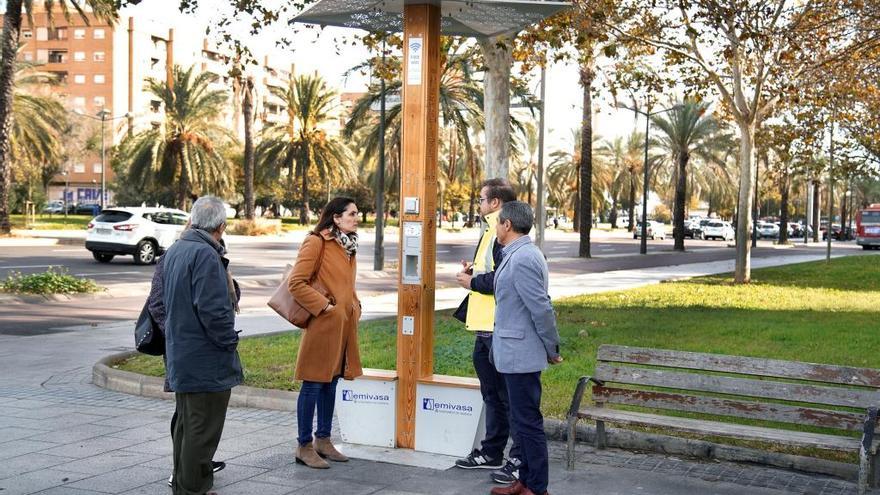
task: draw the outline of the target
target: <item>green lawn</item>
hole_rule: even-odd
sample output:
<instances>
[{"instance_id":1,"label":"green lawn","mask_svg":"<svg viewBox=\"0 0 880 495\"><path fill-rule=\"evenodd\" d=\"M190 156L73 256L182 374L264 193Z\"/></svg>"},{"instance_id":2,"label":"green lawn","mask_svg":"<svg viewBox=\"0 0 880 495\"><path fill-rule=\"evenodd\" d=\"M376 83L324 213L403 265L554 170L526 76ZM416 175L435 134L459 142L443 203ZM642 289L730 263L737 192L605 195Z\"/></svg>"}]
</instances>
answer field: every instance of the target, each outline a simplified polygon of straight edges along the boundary
<instances>
[{"instance_id":1,"label":"green lawn","mask_svg":"<svg viewBox=\"0 0 880 495\"><path fill-rule=\"evenodd\" d=\"M89 215L69 215L66 219L63 214L43 215L37 214L35 223L28 228L39 230L83 230L93 217ZM11 215L11 220L13 228L18 229L24 229L26 228L24 215Z\"/></svg>"},{"instance_id":2,"label":"green lawn","mask_svg":"<svg viewBox=\"0 0 880 495\"><path fill-rule=\"evenodd\" d=\"M571 298L556 302L564 363L545 372L543 409L549 417L563 417L578 377L593 372L597 347L605 343L752 356L880 368L878 320L880 316L880 258L873 256L856 256L821 262L753 271L753 282L746 286L733 286L728 276L706 277L625 291ZM292 378L299 335L288 334L242 340L240 349L248 385L295 390ZM473 338L446 310L437 314L435 337L435 371L442 374L474 376L470 358ZM391 369L395 367L395 322L387 319L363 322L360 327L360 346L364 367ZM163 371L161 358L138 356L121 365L125 369L161 377Z\"/></svg>"}]
</instances>

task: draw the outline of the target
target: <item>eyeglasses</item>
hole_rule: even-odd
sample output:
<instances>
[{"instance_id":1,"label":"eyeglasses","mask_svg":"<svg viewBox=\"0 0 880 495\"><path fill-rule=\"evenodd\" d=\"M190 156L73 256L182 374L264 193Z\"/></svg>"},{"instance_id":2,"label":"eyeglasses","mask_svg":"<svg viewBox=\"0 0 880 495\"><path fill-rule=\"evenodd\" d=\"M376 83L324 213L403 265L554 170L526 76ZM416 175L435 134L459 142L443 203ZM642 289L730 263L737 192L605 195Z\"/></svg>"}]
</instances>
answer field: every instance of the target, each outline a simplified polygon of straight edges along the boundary
<instances>
[{"instance_id":1,"label":"eyeglasses","mask_svg":"<svg viewBox=\"0 0 880 495\"><path fill-rule=\"evenodd\" d=\"M483 202L487 202L488 204L489 199L481 196L480 198L479 196L479 203L482 204Z\"/></svg>"}]
</instances>

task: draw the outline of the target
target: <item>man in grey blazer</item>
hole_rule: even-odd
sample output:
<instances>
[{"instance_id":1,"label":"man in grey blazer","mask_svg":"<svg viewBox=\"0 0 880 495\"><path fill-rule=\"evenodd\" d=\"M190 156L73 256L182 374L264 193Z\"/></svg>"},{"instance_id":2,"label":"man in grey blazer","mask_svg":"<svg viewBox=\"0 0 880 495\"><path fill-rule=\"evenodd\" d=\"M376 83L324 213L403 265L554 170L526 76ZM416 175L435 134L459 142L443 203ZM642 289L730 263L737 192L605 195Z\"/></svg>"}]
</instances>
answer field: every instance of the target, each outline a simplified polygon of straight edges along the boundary
<instances>
[{"instance_id":1,"label":"man in grey blazer","mask_svg":"<svg viewBox=\"0 0 880 495\"><path fill-rule=\"evenodd\" d=\"M563 362L559 352L559 337L556 326L555 315L548 292L548 269L542 253L532 242L528 235L534 222L534 216L529 204L517 201L503 203L497 226L497 241L503 245L503 262L496 268L494 281L496 305L492 355L496 369L503 375L507 386L512 426L519 438L522 460L518 480L511 485L491 489L491 495L549 495L547 491L549 477L547 444L540 407L541 397L541 373L548 365Z\"/></svg>"}]
</instances>

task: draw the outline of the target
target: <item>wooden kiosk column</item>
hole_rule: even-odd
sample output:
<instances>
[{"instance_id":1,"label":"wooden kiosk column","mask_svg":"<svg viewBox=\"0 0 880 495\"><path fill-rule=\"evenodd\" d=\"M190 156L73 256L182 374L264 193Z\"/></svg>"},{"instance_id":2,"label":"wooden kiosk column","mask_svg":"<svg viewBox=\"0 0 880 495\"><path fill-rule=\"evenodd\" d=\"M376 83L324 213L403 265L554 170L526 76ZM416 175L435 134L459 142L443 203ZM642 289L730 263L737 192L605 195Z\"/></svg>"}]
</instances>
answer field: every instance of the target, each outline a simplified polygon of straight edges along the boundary
<instances>
[{"instance_id":1,"label":"wooden kiosk column","mask_svg":"<svg viewBox=\"0 0 880 495\"><path fill-rule=\"evenodd\" d=\"M398 388L397 393L397 447L415 448L416 385L419 379L433 374L434 295L435 289L437 179L439 77L440 9L438 5L405 5L404 9L404 51L402 105L402 155L400 189L401 219L399 259L399 285L397 351Z\"/></svg>"}]
</instances>

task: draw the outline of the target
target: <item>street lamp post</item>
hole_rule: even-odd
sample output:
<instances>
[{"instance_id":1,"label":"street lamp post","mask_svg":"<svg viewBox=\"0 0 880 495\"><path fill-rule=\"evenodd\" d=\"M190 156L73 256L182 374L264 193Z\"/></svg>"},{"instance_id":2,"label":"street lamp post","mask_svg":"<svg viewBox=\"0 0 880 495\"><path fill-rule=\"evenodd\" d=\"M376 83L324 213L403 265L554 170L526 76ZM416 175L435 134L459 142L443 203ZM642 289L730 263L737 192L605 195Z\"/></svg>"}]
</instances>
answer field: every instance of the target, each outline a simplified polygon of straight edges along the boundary
<instances>
[{"instance_id":1,"label":"street lamp post","mask_svg":"<svg viewBox=\"0 0 880 495\"><path fill-rule=\"evenodd\" d=\"M643 196L642 207L642 220L640 236L640 254L644 255L647 254L647 209L649 178L649 136L651 117L677 109L678 105L654 112L650 112L650 104L648 104L645 111L640 110L635 105L631 108L623 105L618 105L619 108L625 108L631 110L636 114L645 116L646 120L646 130L644 152ZM631 226L633 219L630 219Z\"/></svg>"},{"instance_id":2,"label":"street lamp post","mask_svg":"<svg viewBox=\"0 0 880 495\"><path fill-rule=\"evenodd\" d=\"M101 122L101 177L100 204L102 211L105 207L106 190L106 155L105 126L106 122L112 121L124 118L129 119L133 116L128 112L122 115L116 116L111 116L111 113L106 108L102 107L100 111L94 116L74 110L75 115L96 120Z\"/></svg>"}]
</instances>

